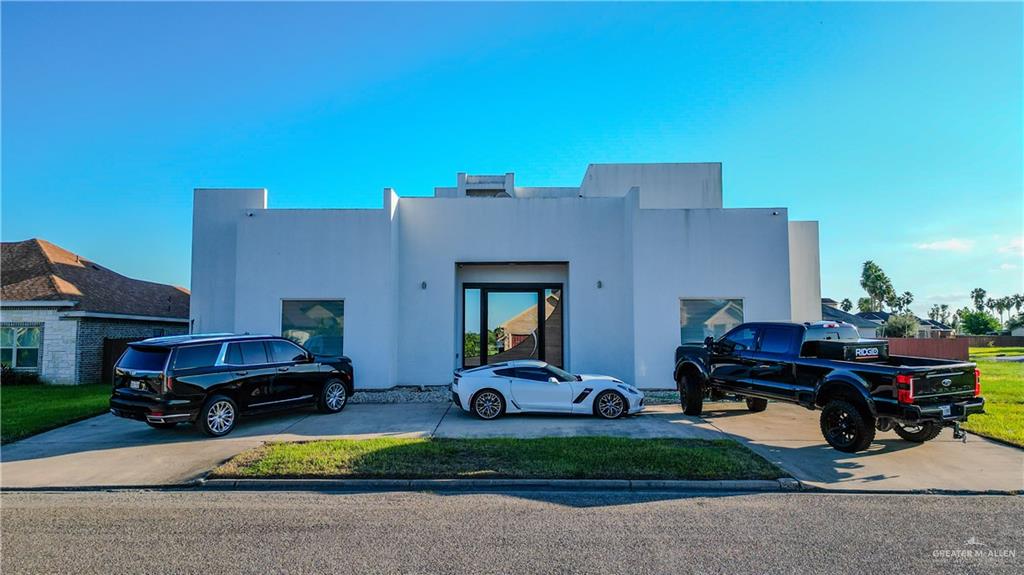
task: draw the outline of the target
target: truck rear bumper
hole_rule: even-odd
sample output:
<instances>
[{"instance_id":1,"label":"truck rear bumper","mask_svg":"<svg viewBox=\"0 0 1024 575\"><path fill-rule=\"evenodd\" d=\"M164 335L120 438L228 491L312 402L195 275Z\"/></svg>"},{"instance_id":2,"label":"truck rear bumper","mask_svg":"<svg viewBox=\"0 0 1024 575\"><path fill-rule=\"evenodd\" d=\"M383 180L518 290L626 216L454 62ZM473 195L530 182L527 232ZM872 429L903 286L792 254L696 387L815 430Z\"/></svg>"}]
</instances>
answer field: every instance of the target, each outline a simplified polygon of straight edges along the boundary
<instances>
[{"instance_id":1,"label":"truck rear bumper","mask_svg":"<svg viewBox=\"0 0 1024 575\"><path fill-rule=\"evenodd\" d=\"M953 425L954 423L966 421L969 415L984 413L984 397L975 397L966 400L950 403L923 406L915 405L906 405L901 407L901 412L896 419L907 422L938 422L944 425Z\"/></svg>"}]
</instances>

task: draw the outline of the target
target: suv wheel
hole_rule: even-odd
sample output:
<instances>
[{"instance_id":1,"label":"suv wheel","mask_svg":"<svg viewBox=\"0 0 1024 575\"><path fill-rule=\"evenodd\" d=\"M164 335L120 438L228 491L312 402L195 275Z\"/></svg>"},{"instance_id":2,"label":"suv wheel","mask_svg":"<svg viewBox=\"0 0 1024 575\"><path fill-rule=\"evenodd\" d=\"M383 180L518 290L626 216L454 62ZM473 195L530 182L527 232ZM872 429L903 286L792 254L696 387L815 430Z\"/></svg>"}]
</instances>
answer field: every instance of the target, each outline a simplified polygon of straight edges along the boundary
<instances>
[{"instance_id":1,"label":"suv wheel","mask_svg":"<svg viewBox=\"0 0 1024 575\"><path fill-rule=\"evenodd\" d=\"M896 424L894 430L899 436L905 440L913 442L922 443L936 438L942 432L942 426L935 423L925 423L916 425L904 425Z\"/></svg>"},{"instance_id":2,"label":"suv wheel","mask_svg":"<svg viewBox=\"0 0 1024 575\"><path fill-rule=\"evenodd\" d=\"M319 398L317 404L318 409L322 412L327 413L336 413L342 410L347 403L348 397L347 389L341 380L337 379L331 379L326 382L323 387Z\"/></svg>"},{"instance_id":3,"label":"suv wheel","mask_svg":"<svg viewBox=\"0 0 1024 575\"><path fill-rule=\"evenodd\" d=\"M216 395L207 400L200 412L196 422L197 427L206 434L216 437L224 436L231 432L237 423L238 413L237 405L231 398L221 395Z\"/></svg>"},{"instance_id":4,"label":"suv wheel","mask_svg":"<svg viewBox=\"0 0 1024 575\"><path fill-rule=\"evenodd\" d=\"M750 397L746 398L747 409L751 412L761 412L765 410L768 404L767 400L762 398L757 398Z\"/></svg>"},{"instance_id":5,"label":"suv wheel","mask_svg":"<svg viewBox=\"0 0 1024 575\"><path fill-rule=\"evenodd\" d=\"M826 404L822 411L820 419L820 428L825 439L834 449L844 452L852 453L862 451L869 447L875 436L875 422L873 417L864 414L855 406L847 401L839 400L832 400Z\"/></svg>"},{"instance_id":6,"label":"suv wheel","mask_svg":"<svg viewBox=\"0 0 1024 575\"><path fill-rule=\"evenodd\" d=\"M680 396L680 401L684 414L693 416L697 416L701 415L703 404L703 390L699 380L694 377L681 374L677 385Z\"/></svg>"}]
</instances>

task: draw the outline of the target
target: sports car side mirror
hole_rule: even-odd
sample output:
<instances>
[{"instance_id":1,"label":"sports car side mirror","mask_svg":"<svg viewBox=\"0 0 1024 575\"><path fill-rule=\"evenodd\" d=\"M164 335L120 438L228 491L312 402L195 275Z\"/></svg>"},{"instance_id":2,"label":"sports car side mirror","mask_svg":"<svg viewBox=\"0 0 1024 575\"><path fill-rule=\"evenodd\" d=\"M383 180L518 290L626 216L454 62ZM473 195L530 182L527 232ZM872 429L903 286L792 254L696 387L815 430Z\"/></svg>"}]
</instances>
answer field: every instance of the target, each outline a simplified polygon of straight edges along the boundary
<instances>
[{"instance_id":1,"label":"sports car side mirror","mask_svg":"<svg viewBox=\"0 0 1024 575\"><path fill-rule=\"evenodd\" d=\"M557 384L560 383L558 379L557 378L552 376L553 377L549 377L548 382L553 384Z\"/></svg>"}]
</instances>

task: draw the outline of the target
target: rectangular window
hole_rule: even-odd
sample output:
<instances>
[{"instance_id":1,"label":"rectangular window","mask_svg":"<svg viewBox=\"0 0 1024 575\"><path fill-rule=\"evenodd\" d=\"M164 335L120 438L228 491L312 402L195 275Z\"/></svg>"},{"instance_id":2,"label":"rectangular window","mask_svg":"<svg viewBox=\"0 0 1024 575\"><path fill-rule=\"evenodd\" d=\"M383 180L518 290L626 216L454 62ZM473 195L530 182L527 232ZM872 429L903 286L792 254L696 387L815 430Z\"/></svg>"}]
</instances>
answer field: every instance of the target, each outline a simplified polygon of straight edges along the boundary
<instances>
[{"instance_id":1,"label":"rectangular window","mask_svg":"<svg viewBox=\"0 0 1024 575\"><path fill-rule=\"evenodd\" d=\"M329 356L343 356L344 330L344 300L284 300L282 308L282 336L301 345L314 354Z\"/></svg>"},{"instance_id":2,"label":"rectangular window","mask_svg":"<svg viewBox=\"0 0 1024 575\"><path fill-rule=\"evenodd\" d=\"M0 332L0 362L3 366L18 369L39 369L41 336L41 327L1 327Z\"/></svg>"},{"instance_id":3,"label":"rectangular window","mask_svg":"<svg viewBox=\"0 0 1024 575\"><path fill-rule=\"evenodd\" d=\"M688 299L682 298L680 302L680 330L682 343L694 343L701 342L708 336L718 338L730 330L743 322L743 299Z\"/></svg>"},{"instance_id":4,"label":"rectangular window","mask_svg":"<svg viewBox=\"0 0 1024 575\"><path fill-rule=\"evenodd\" d=\"M188 346L178 348L174 362L174 368L178 370L191 369L201 367L209 367L214 365L220 353L221 348L221 344L204 344L206 345Z\"/></svg>"}]
</instances>

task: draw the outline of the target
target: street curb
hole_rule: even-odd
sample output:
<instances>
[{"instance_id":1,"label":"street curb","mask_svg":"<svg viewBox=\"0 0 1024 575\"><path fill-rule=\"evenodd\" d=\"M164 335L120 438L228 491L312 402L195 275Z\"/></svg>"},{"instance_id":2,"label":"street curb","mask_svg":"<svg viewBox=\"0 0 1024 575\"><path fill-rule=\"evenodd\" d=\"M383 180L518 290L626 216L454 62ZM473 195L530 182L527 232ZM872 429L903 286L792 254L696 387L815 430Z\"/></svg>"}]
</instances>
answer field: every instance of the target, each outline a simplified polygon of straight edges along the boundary
<instances>
[{"instance_id":1,"label":"street curb","mask_svg":"<svg viewBox=\"0 0 1024 575\"><path fill-rule=\"evenodd\" d=\"M293 490L390 491L526 490L571 491L660 491L683 492L728 491L797 491L801 489L801 483L791 477L775 480L585 480L563 479L208 479L197 482L202 488L213 490Z\"/></svg>"}]
</instances>

